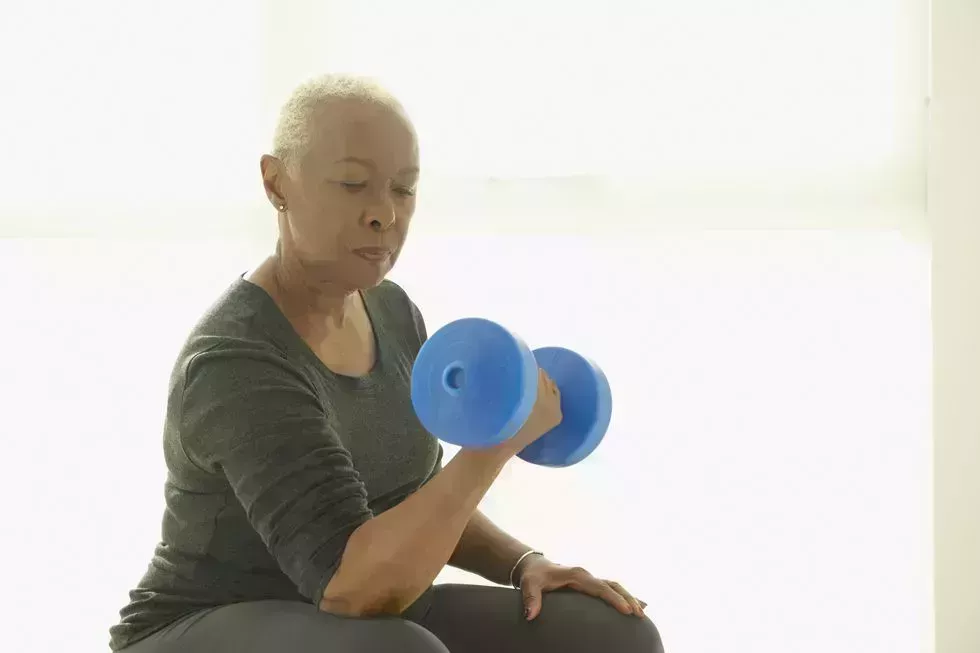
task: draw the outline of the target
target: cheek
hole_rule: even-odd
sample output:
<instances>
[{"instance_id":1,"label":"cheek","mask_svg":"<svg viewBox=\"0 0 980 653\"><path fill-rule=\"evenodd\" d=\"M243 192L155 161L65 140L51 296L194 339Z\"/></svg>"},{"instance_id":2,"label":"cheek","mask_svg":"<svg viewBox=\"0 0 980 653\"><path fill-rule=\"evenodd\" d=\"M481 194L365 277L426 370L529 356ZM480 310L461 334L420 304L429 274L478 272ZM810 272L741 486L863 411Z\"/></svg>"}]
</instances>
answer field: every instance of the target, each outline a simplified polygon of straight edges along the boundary
<instances>
[{"instance_id":1,"label":"cheek","mask_svg":"<svg viewBox=\"0 0 980 653\"><path fill-rule=\"evenodd\" d=\"M399 231L403 234L407 233L408 230L415 212L415 199L411 198L403 203L397 214L399 227Z\"/></svg>"},{"instance_id":2,"label":"cheek","mask_svg":"<svg viewBox=\"0 0 980 653\"><path fill-rule=\"evenodd\" d=\"M307 211L300 215L294 215L292 219L292 226L296 247L303 254L304 258L312 262L334 260L342 248L342 223L335 211L319 210L315 207L308 207Z\"/></svg>"}]
</instances>

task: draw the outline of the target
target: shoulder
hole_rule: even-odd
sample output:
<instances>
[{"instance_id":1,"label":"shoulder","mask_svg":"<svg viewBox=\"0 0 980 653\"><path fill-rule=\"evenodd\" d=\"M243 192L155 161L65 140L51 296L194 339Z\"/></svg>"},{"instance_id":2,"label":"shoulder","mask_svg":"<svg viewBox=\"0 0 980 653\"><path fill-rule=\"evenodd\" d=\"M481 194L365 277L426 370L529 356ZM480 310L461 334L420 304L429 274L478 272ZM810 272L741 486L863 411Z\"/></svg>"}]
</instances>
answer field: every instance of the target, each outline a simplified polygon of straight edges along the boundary
<instances>
[{"instance_id":1,"label":"shoulder","mask_svg":"<svg viewBox=\"0 0 980 653\"><path fill-rule=\"evenodd\" d=\"M191 337L204 336L255 339L262 339L271 342L280 341L285 324L274 301L262 288L241 278L237 278L205 310L191 332Z\"/></svg>"},{"instance_id":2,"label":"shoulder","mask_svg":"<svg viewBox=\"0 0 980 653\"><path fill-rule=\"evenodd\" d=\"M231 378L257 374L269 374L272 370L296 377L300 367L292 364L288 336L276 315L274 304L260 288L240 279L228 288L208 307L189 333L179 353L173 372L175 382L183 382L203 370L213 370Z\"/></svg>"},{"instance_id":3,"label":"shoulder","mask_svg":"<svg viewBox=\"0 0 980 653\"><path fill-rule=\"evenodd\" d=\"M274 374L298 376L299 368L291 362L286 354L272 342L261 339L223 335L221 336L203 336L190 340L180 359L184 377L188 378L201 374L202 370L220 371L222 375L229 377L229 382L242 381L255 381L254 376Z\"/></svg>"}]
</instances>

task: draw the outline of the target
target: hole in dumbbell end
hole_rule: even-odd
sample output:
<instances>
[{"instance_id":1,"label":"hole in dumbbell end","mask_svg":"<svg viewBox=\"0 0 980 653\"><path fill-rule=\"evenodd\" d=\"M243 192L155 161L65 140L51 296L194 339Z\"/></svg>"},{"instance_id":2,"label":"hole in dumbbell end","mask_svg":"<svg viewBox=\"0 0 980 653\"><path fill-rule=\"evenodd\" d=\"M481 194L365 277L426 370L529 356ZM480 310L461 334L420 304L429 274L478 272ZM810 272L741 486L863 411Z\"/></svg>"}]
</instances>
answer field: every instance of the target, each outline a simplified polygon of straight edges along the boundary
<instances>
[{"instance_id":1,"label":"hole in dumbbell end","mask_svg":"<svg viewBox=\"0 0 980 653\"><path fill-rule=\"evenodd\" d=\"M447 385L454 390L458 390L462 388L464 381L464 372L462 368L454 368L449 371L447 378Z\"/></svg>"},{"instance_id":2,"label":"hole in dumbbell end","mask_svg":"<svg viewBox=\"0 0 980 653\"><path fill-rule=\"evenodd\" d=\"M449 393L454 395L459 393L465 383L465 374L463 366L457 363L447 366L443 376L443 384L445 388Z\"/></svg>"}]
</instances>

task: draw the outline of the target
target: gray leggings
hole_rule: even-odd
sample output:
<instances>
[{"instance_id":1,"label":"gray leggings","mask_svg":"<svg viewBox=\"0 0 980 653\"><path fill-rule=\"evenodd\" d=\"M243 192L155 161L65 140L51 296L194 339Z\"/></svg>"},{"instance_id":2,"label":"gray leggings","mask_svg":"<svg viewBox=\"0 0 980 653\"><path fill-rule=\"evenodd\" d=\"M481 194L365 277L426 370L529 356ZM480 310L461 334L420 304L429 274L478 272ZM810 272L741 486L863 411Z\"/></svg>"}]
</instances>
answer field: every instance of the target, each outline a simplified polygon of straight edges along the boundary
<instances>
[{"instance_id":1,"label":"gray leggings","mask_svg":"<svg viewBox=\"0 0 980 653\"><path fill-rule=\"evenodd\" d=\"M458 584L443 584L432 587L400 618L346 618L319 612L311 604L283 601L263 601L234 604L195 613L124 649L124 653L376 653L597 653L663 653L659 632L648 619L623 615L598 599L570 591L558 591L545 594L540 615L532 622L524 621L520 593L509 588Z\"/></svg>"}]
</instances>

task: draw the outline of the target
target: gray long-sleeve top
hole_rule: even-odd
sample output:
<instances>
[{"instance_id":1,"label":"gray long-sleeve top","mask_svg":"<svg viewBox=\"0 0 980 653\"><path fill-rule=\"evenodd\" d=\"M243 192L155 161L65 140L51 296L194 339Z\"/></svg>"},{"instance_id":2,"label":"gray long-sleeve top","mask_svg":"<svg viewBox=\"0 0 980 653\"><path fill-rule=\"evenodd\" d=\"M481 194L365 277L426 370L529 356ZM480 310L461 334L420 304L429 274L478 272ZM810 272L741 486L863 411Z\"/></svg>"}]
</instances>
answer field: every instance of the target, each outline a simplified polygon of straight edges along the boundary
<instances>
[{"instance_id":1,"label":"gray long-sleeve top","mask_svg":"<svg viewBox=\"0 0 980 653\"><path fill-rule=\"evenodd\" d=\"M317 602L335 571L350 534L363 522L395 505L419 488L441 465L442 447L417 421L410 399L411 368L427 333L421 315L403 289L388 280L363 295L376 334L377 363L366 376L355 378L332 374L301 339L267 293L240 277L222 294L193 329L179 355L171 379L163 441L167 473L162 534L148 569L109 634L115 651L194 611L240 601L278 599Z\"/></svg>"}]
</instances>

